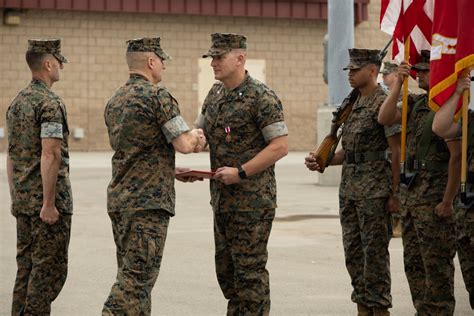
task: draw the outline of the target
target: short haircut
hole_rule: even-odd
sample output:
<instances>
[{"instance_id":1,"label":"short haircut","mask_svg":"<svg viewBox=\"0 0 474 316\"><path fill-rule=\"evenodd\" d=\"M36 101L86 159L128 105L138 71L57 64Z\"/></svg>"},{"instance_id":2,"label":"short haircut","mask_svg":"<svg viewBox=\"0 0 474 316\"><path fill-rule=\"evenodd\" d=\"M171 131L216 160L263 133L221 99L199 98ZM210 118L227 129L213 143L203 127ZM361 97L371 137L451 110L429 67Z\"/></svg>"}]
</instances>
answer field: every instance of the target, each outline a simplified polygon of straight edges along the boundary
<instances>
[{"instance_id":1,"label":"short haircut","mask_svg":"<svg viewBox=\"0 0 474 316\"><path fill-rule=\"evenodd\" d=\"M381 65L381 62L373 62L373 63L376 67L378 71L380 71L382 63Z\"/></svg>"},{"instance_id":2,"label":"short haircut","mask_svg":"<svg viewBox=\"0 0 474 316\"><path fill-rule=\"evenodd\" d=\"M126 59L129 69L141 69L145 67L150 57L154 57L159 58L155 53L151 52L127 52L126 55Z\"/></svg>"},{"instance_id":3,"label":"short haircut","mask_svg":"<svg viewBox=\"0 0 474 316\"><path fill-rule=\"evenodd\" d=\"M381 67L381 63L379 62L370 62L366 64L363 66L367 66L371 65L375 67L376 67L377 72L379 72Z\"/></svg>"},{"instance_id":4,"label":"short haircut","mask_svg":"<svg viewBox=\"0 0 474 316\"><path fill-rule=\"evenodd\" d=\"M37 71L41 69L42 65L42 63L48 54L35 52L29 51L27 51L25 56L27 64L32 71Z\"/></svg>"},{"instance_id":5,"label":"short haircut","mask_svg":"<svg viewBox=\"0 0 474 316\"><path fill-rule=\"evenodd\" d=\"M235 54L241 54L245 56L246 56L247 52L248 51L244 48L235 48L234 50L233 48L231 52Z\"/></svg>"}]
</instances>

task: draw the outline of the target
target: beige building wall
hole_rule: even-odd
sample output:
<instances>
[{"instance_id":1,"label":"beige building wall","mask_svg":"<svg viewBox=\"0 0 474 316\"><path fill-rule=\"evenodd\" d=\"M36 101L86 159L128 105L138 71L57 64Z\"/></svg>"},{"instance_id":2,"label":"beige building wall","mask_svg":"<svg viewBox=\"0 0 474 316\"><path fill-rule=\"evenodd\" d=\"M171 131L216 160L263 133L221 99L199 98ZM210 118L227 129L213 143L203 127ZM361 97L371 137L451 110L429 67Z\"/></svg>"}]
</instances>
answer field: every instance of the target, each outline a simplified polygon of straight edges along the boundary
<instances>
[{"instance_id":1,"label":"beige building wall","mask_svg":"<svg viewBox=\"0 0 474 316\"><path fill-rule=\"evenodd\" d=\"M174 59L167 63L163 83L179 101L182 113L188 124L192 123L200 106L198 99L199 57L210 47L210 34L214 32L233 32L248 35L249 59L265 60L265 76L267 84L276 92L283 101L287 124L290 132L290 149L308 151L316 146L316 123L317 107L327 100L327 87L322 80L323 58L322 40L328 29L325 21L169 15L161 15L126 13L93 13L62 11L40 11L30 10L22 13L20 26L7 26L0 22L0 128L5 128L5 113L10 102L21 88L28 84L31 76L24 60L27 38L62 37L63 54L70 60L61 75L61 80L52 87L65 101L68 111L70 129L84 128L84 138L77 140L71 137L70 142L71 149L89 151L110 149L102 112L107 100L128 77L127 69L124 58L126 40L137 37L161 35L164 48ZM369 20L356 26L356 47L382 48L388 39L378 28L380 4L374 1L369 6ZM5 151L7 143L6 136L0 140L0 151Z\"/></svg>"}]
</instances>

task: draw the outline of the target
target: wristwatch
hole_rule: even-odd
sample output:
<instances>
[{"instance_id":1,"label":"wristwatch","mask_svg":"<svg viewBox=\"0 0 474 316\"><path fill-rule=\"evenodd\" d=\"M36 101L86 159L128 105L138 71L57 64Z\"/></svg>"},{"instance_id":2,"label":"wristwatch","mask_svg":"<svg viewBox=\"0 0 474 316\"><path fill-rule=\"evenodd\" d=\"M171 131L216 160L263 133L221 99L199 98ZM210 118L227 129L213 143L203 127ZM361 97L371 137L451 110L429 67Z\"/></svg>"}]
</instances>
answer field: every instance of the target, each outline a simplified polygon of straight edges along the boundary
<instances>
[{"instance_id":1,"label":"wristwatch","mask_svg":"<svg viewBox=\"0 0 474 316\"><path fill-rule=\"evenodd\" d=\"M246 175L245 169L244 171L241 165L239 165L237 166L238 172L238 176L239 174L240 179L246 179L247 177L247 173Z\"/></svg>"}]
</instances>

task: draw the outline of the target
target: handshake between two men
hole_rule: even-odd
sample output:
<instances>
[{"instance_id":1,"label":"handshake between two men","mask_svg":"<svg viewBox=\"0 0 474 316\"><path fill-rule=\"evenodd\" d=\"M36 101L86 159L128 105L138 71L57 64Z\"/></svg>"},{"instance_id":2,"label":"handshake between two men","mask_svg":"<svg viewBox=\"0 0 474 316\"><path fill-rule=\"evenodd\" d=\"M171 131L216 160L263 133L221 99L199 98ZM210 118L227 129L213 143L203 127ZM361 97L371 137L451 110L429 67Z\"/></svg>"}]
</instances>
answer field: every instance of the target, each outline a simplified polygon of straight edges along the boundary
<instances>
[{"instance_id":1,"label":"handshake between two men","mask_svg":"<svg viewBox=\"0 0 474 316\"><path fill-rule=\"evenodd\" d=\"M205 179L213 179L218 180L227 185L239 182L241 179L238 168L224 166L214 171L209 171L193 170L190 168L176 167L175 172L175 177L178 181L185 182L203 181ZM190 130L187 134L198 141L194 145L192 152L198 153L204 150L208 144L204 132L201 128ZM173 142L176 150L183 153L191 153L190 149L183 148Z\"/></svg>"}]
</instances>

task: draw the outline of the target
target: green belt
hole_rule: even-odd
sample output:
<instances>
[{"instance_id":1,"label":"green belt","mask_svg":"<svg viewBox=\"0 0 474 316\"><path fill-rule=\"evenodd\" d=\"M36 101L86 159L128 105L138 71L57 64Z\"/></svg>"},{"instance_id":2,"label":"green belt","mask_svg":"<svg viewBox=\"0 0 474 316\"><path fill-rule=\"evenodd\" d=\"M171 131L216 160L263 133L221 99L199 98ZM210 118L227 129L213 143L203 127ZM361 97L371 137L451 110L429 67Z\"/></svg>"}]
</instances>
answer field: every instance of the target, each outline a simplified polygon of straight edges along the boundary
<instances>
[{"instance_id":1,"label":"green belt","mask_svg":"<svg viewBox=\"0 0 474 316\"><path fill-rule=\"evenodd\" d=\"M405 162L407 171L423 171L423 170L427 171L436 172L436 171L440 172L444 172L448 170L448 165L449 167L448 161L442 161L422 160L408 160Z\"/></svg>"},{"instance_id":2,"label":"green belt","mask_svg":"<svg viewBox=\"0 0 474 316\"><path fill-rule=\"evenodd\" d=\"M355 164L369 162L376 161L380 161L387 160L387 155L386 151L374 151L372 152L366 152L346 153L345 156L345 162L349 164Z\"/></svg>"}]
</instances>

